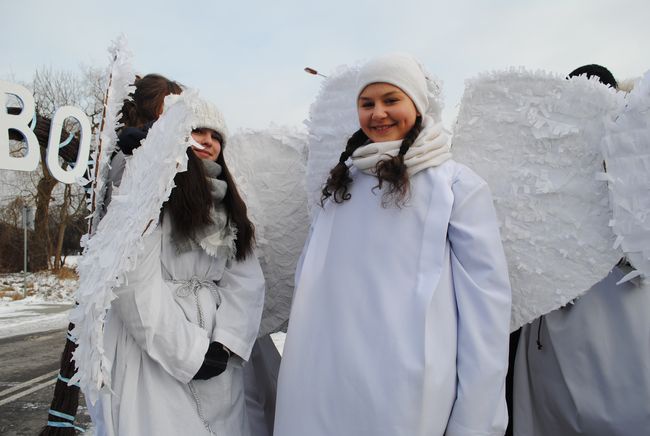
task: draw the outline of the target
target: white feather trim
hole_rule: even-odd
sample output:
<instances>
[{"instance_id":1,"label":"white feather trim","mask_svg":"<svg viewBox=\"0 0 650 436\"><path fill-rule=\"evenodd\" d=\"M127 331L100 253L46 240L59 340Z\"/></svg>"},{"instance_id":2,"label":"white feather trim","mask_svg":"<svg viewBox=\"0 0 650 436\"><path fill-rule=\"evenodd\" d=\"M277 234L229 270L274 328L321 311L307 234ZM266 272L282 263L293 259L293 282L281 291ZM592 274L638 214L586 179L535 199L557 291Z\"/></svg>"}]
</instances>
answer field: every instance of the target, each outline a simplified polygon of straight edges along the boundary
<instances>
[{"instance_id":1,"label":"white feather trim","mask_svg":"<svg viewBox=\"0 0 650 436\"><path fill-rule=\"evenodd\" d=\"M79 369L71 381L79 383L88 401L94 404L101 388L111 385L111 367L104 355L103 328L106 313L115 297L112 289L124 282L126 273L135 269L138 251L142 249L142 238L153 231L158 224L161 205L167 200L174 185L173 180L176 173L187 169L187 138L195 122L193 108L199 100L195 92L187 90L181 95L170 95L165 98L164 112L148 133L147 137L128 161L121 183L119 195L113 196L109 210L97 227L95 235L87 241L84 253L79 262L79 287L76 294L77 306L72 310L70 319L75 325L72 335L78 338L78 346L73 357Z\"/></svg>"},{"instance_id":2,"label":"white feather trim","mask_svg":"<svg viewBox=\"0 0 650 436\"><path fill-rule=\"evenodd\" d=\"M94 164L90 174L91 180L97 180L93 190L94 206L91 217L93 225L92 233L96 230L100 217L106 192L109 169L110 158L116 147L118 139L116 131L120 126L119 119L119 113L122 108L124 100L129 98L129 94L135 89L133 85L135 78L131 63L133 54L128 50L126 36L120 35L109 48L110 60L109 75L109 86L107 92L101 129L98 133L97 143L101 145L101 149L95 149L92 158ZM83 240L85 242L89 236L85 236Z\"/></svg>"},{"instance_id":3,"label":"white feather trim","mask_svg":"<svg viewBox=\"0 0 650 436\"><path fill-rule=\"evenodd\" d=\"M309 212L313 219L315 212L315 208L319 207L322 188L328 177L330 171L338 162L339 156L345 149L348 138L359 128L358 118L356 108L351 97L355 95L357 88L357 78L360 66L339 66L323 83L321 89L315 101L311 106L309 119L305 122L309 131L308 142L307 185Z\"/></svg>"},{"instance_id":4,"label":"white feather trim","mask_svg":"<svg viewBox=\"0 0 650 436\"><path fill-rule=\"evenodd\" d=\"M640 275L646 278L650 277L650 70L626 97L626 104L616 118L606 124L606 133L602 142L603 152L606 162L610 193L610 201L613 213L612 228L617 237L617 243L625 253L629 261L638 271Z\"/></svg>"},{"instance_id":5,"label":"white feather trim","mask_svg":"<svg viewBox=\"0 0 650 436\"><path fill-rule=\"evenodd\" d=\"M457 160L467 164L486 180L492 190L509 267L513 296L511 326L513 330L539 316L564 305L584 292L605 276L622 254L613 247L614 237L609 227L610 213L606 183L596 175L602 172L602 155L598 147L604 131L603 121L620 108L620 94L598 83L596 79L576 78L570 81L553 74L512 69L508 71L485 74L467 82L459 113L452 150Z\"/></svg>"}]
</instances>

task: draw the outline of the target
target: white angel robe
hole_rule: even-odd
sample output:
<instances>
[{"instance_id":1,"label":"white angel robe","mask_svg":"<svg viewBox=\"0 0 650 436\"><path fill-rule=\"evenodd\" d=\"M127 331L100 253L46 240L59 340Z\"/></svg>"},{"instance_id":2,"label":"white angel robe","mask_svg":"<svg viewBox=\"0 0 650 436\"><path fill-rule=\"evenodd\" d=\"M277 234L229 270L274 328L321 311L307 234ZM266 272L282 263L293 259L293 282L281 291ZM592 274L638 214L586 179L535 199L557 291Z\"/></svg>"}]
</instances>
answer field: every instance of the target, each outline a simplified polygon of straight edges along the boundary
<instances>
[{"instance_id":1,"label":"white angel robe","mask_svg":"<svg viewBox=\"0 0 650 436\"><path fill-rule=\"evenodd\" d=\"M244 405L242 362L248 359L258 331L263 303L264 281L258 261L253 255L242 262L211 257L197 245L190 251L178 254L171 240L169 220L164 220L162 226L145 239L145 247L139 260L137 270L128 275L128 284L114 290L118 297L113 301L106 320L104 344L112 369L112 392L104 392L91 412L98 436L157 435L249 435L249 427ZM225 372L208 380L192 380L202 363L208 346L211 341L221 342L233 352ZM193 278L205 282L193 288L187 282ZM217 287L206 286L207 281L217 281Z\"/></svg>"},{"instance_id":2,"label":"white angel robe","mask_svg":"<svg viewBox=\"0 0 650 436\"><path fill-rule=\"evenodd\" d=\"M367 436L503 435L507 422L504 383L507 365L510 306L509 278L492 201L487 184L468 168L450 160L440 166L421 171L411 178L411 197L405 207L382 207L382 190L373 191L377 178L352 170L351 199L339 205L329 201L316 218L296 276L296 288L279 377L274 436Z\"/></svg>"},{"instance_id":3,"label":"white angel robe","mask_svg":"<svg viewBox=\"0 0 650 436\"><path fill-rule=\"evenodd\" d=\"M617 284L632 269L617 266L608 275L572 304L551 312L522 328L514 368L513 425L515 436L579 435L600 436L638 436L650 434L650 283L634 281ZM540 350L537 345L538 339L543 346Z\"/></svg>"}]
</instances>

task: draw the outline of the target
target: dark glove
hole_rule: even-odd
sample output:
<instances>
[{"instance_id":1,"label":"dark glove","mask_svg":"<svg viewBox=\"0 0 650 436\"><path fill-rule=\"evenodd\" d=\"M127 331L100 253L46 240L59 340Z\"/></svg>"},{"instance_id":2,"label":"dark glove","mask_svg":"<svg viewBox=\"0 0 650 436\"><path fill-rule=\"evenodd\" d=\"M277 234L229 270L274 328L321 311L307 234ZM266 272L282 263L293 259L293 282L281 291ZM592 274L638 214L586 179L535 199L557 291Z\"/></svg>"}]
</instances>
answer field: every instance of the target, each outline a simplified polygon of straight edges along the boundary
<instances>
[{"instance_id":1,"label":"dark glove","mask_svg":"<svg viewBox=\"0 0 650 436\"><path fill-rule=\"evenodd\" d=\"M118 140L117 147L126 155L132 155L134 149L138 148L141 144L141 142L147 135L149 129L153 126L153 121L146 124L142 127L126 127L122 129L118 135Z\"/></svg>"},{"instance_id":2,"label":"dark glove","mask_svg":"<svg viewBox=\"0 0 650 436\"><path fill-rule=\"evenodd\" d=\"M220 342L211 342L205 356L204 361L198 371L193 378L195 380L206 380L219 375L220 374L225 371L230 354Z\"/></svg>"}]
</instances>

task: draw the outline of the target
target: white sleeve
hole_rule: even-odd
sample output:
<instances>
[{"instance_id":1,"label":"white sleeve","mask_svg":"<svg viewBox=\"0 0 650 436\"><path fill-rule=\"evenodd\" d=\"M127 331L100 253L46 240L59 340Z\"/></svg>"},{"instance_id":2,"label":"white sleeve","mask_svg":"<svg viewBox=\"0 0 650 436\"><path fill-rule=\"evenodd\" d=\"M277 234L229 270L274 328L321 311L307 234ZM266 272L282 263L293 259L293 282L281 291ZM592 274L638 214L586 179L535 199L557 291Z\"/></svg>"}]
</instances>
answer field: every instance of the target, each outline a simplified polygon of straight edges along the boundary
<instances>
[{"instance_id":1,"label":"white sleeve","mask_svg":"<svg viewBox=\"0 0 650 436\"><path fill-rule=\"evenodd\" d=\"M455 200L449 224L448 235L451 247L451 263L455 295L458 311L457 366L457 393L445 436L472 436L503 435L507 425L508 417L505 399L505 377L507 373L511 295L508 273L496 216L490 192L485 182L476 177L467 185L455 188Z\"/></svg>"},{"instance_id":2,"label":"white sleeve","mask_svg":"<svg viewBox=\"0 0 650 436\"><path fill-rule=\"evenodd\" d=\"M233 260L228 262L218 286L221 302L217 310L216 325L212 336L213 340L221 343L245 361L249 358L252 348L258 334L264 301L264 277L257 257L252 254L242 261Z\"/></svg>"},{"instance_id":3,"label":"white sleeve","mask_svg":"<svg viewBox=\"0 0 650 436\"><path fill-rule=\"evenodd\" d=\"M153 360L160 364L171 376L184 383L189 382L196 373L202 364L209 344L209 339L206 331L189 321L173 298L172 293L167 284L162 278L160 258L161 246L161 237L159 228L150 235L144 238L144 250L138 255L137 268L127 274L125 284L113 290L117 297L112 303L110 310L122 320L124 326L144 352Z\"/></svg>"}]
</instances>

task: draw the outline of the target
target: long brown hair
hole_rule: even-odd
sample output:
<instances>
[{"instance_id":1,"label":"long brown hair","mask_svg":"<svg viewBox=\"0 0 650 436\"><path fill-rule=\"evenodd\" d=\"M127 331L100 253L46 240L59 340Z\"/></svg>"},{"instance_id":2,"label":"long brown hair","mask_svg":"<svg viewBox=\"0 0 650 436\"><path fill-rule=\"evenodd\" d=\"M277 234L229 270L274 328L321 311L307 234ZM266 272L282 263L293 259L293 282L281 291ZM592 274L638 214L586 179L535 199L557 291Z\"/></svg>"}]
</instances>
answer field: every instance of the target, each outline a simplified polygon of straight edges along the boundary
<instances>
[{"instance_id":1,"label":"long brown hair","mask_svg":"<svg viewBox=\"0 0 650 436\"><path fill-rule=\"evenodd\" d=\"M422 130L422 116L417 116L415 123L403 139L397 155L385 160L380 160L375 167L375 174L379 183L372 189L381 189L384 183L389 183L388 189L383 193L382 204L385 208L390 202L400 207L407 201L410 193L410 182L404 160L404 155L415 141ZM339 157L339 162L330 170L330 174L321 192L321 207L329 197L336 203L341 203L350 199L349 186L353 181L349 172L349 166L345 163L352 155L356 149L367 143L369 137L359 128L349 139L344 150Z\"/></svg>"},{"instance_id":2,"label":"long brown hair","mask_svg":"<svg viewBox=\"0 0 650 436\"><path fill-rule=\"evenodd\" d=\"M176 174L174 181L176 185L164 207L171 217L173 233L175 238L192 239L200 228L212 224L210 213L212 206L212 195L210 186L206 177L206 173L203 163L192 151L188 149L188 166L187 171ZM216 160L222 170L217 178L225 182L227 187L223 203L229 222L233 223L237 231L236 246L236 260L243 260L253 252L254 240L254 226L247 215L247 208L237 189L236 185L223 157L223 150L226 145L221 134L217 132L222 149Z\"/></svg>"},{"instance_id":3,"label":"long brown hair","mask_svg":"<svg viewBox=\"0 0 650 436\"><path fill-rule=\"evenodd\" d=\"M236 249L237 249L236 260L242 260L252 253L255 241L255 229L247 214L247 207L239 193L234 180L226 164L223 154L223 145L222 150L217 159L217 163L223 168L219 178L227 183L227 190L223 201L229 220L233 222L237 230Z\"/></svg>"}]
</instances>

